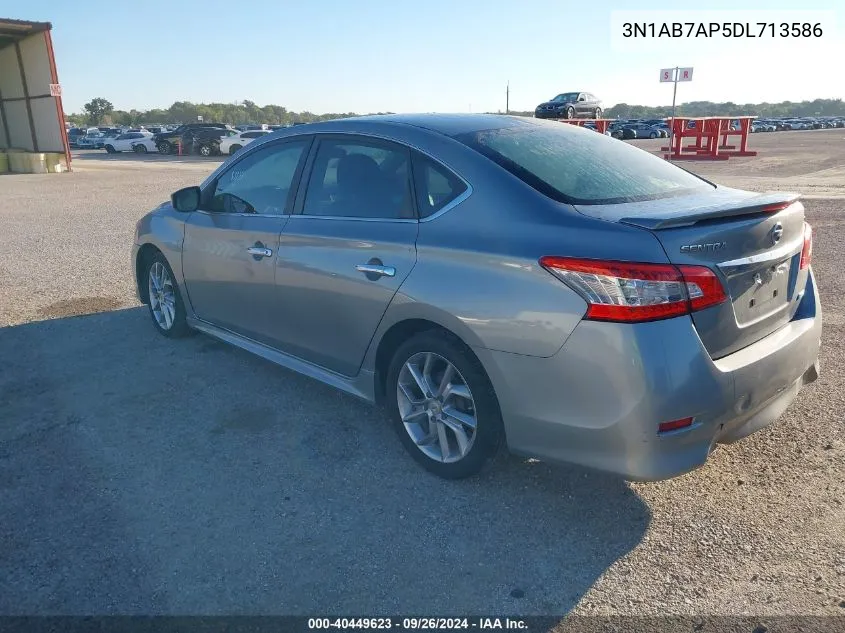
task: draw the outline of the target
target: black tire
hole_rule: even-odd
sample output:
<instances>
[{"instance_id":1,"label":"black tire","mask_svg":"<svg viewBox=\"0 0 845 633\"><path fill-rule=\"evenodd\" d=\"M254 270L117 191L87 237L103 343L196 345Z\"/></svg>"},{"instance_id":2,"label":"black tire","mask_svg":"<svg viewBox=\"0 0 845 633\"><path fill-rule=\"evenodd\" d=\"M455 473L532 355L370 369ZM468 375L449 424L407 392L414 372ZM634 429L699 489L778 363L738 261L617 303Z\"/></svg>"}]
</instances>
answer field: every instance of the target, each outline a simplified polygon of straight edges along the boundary
<instances>
[{"instance_id":1,"label":"black tire","mask_svg":"<svg viewBox=\"0 0 845 633\"><path fill-rule=\"evenodd\" d=\"M594 114L594 118L596 119L600 119L603 113L601 108L596 108Z\"/></svg>"},{"instance_id":2,"label":"black tire","mask_svg":"<svg viewBox=\"0 0 845 633\"><path fill-rule=\"evenodd\" d=\"M569 106L566 111L566 119L574 119L575 117L575 110L573 106Z\"/></svg>"},{"instance_id":3,"label":"black tire","mask_svg":"<svg viewBox=\"0 0 845 633\"><path fill-rule=\"evenodd\" d=\"M168 154L172 153L172 144L167 141L160 141L157 146L159 153L164 154Z\"/></svg>"},{"instance_id":4,"label":"black tire","mask_svg":"<svg viewBox=\"0 0 845 633\"><path fill-rule=\"evenodd\" d=\"M243 146L242 146L238 144L234 144L230 147L229 151L230 155L234 154L238 151L242 149Z\"/></svg>"},{"instance_id":5,"label":"black tire","mask_svg":"<svg viewBox=\"0 0 845 633\"><path fill-rule=\"evenodd\" d=\"M107 153L111 154L116 153L116 151L113 146L109 144L110 145L105 145L105 149Z\"/></svg>"},{"instance_id":6,"label":"black tire","mask_svg":"<svg viewBox=\"0 0 845 633\"><path fill-rule=\"evenodd\" d=\"M428 471L445 479L460 479L477 474L498 451L503 444L504 433L499 404L489 378L478 360L466 345L451 334L440 331L426 331L414 336L400 346L393 355L386 377L385 403L393 425L403 445L413 458ZM414 441L406 429L401 417L397 393L397 389L400 373L405 363L415 354L420 352L431 352L445 359L455 367L471 391L477 424L474 438L468 452L457 461L449 462L437 461L423 452Z\"/></svg>"},{"instance_id":7,"label":"black tire","mask_svg":"<svg viewBox=\"0 0 845 633\"><path fill-rule=\"evenodd\" d=\"M171 338L180 338L194 333L186 322L186 311L176 278L164 255L158 252L145 262L142 284L149 290L151 271L156 264L161 264L167 272L171 281L175 300L175 313L172 324L169 328L162 327L159 323L153 310L153 302L147 289L147 303L153 325L158 332L164 336Z\"/></svg>"},{"instance_id":8,"label":"black tire","mask_svg":"<svg viewBox=\"0 0 845 633\"><path fill-rule=\"evenodd\" d=\"M134 152L142 154L147 153L148 150L147 150L146 146L142 144L138 144L133 147Z\"/></svg>"}]
</instances>

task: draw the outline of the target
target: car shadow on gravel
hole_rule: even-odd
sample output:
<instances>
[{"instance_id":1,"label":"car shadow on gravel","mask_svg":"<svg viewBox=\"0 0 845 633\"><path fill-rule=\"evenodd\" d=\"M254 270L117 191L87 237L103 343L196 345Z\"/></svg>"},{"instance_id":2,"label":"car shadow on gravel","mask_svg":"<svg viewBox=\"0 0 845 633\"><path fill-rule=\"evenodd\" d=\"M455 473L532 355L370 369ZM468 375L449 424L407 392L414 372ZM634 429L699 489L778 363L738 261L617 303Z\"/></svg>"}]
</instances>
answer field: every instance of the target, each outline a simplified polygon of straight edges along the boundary
<instances>
[{"instance_id":1,"label":"car shadow on gravel","mask_svg":"<svg viewBox=\"0 0 845 633\"><path fill-rule=\"evenodd\" d=\"M566 614L609 567L639 544L651 518L646 504L620 479L506 457L479 478L456 482L441 481L421 470L403 451L380 410L202 335L174 341L155 334L144 307L56 319L0 329L0 412L0 614L219 613L248 614Z\"/></svg>"}]
</instances>

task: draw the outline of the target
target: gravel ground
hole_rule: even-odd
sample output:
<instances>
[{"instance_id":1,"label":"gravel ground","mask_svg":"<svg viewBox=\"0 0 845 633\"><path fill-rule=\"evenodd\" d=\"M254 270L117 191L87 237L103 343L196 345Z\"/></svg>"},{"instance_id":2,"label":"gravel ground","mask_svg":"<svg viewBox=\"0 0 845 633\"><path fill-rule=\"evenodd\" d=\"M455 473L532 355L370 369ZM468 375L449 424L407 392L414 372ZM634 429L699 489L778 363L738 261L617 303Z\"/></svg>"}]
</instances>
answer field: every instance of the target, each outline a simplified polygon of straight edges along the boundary
<instances>
[{"instance_id":1,"label":"gravel ground","mask_svg":"<svg viewBox=\"0 0 845 633\"><path fill-rule=\"evenodd\" d=\"M481 478L449 484L423 473L404 453L379 411L315 382L202 336L174 342L157 336L133 294L128 258L134 221L177 187L198 183L218 161L91 156L77 158L73 175L0 176L0 327L0 456L0 614L173 613L416 613L422 615L482 613L845 615L845 284L841 271L845 230L844 199L819 198L805 203L816 232L815 266L825 312L821 380L805 389L778 424L738 443L718 449L703 469L665 483L633 484L576 469L506 458ZM728 184L751 187L766 180L752 166L760 158L685 165ZM812 185L820 171L845 166L845 146L838 157L796 167ZM799 174L786 176L790 189L803 190Z\"/></svg>"}]
</instances>

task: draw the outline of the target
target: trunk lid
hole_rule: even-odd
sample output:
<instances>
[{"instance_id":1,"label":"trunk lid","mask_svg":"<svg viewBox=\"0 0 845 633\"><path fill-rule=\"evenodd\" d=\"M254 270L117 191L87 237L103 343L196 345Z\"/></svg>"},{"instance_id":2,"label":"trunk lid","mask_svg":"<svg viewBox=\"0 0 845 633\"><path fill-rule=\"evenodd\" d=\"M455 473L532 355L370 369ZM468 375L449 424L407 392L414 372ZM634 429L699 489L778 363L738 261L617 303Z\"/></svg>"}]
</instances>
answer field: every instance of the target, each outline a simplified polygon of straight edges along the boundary
<instances>
[{"instance_id":1,"label":"trunk lid","mask_svg":"<svg viewBox=\"0 0 845 633\"><path fill-rule=\"evenodd\" d=\"M789 322L795 314L808 277L808 270L799 270L804 231L804 209L797 194L783 193L759 194L721 187L707 193L649 201L608 205L578 205L576 210L588 216L637 226L651 231L660 242L671 263L707 266L719 276L729 301L691 314L693 323L705 347L714 359L730 354L757 341Z\"/></svg>"}]
</instances>

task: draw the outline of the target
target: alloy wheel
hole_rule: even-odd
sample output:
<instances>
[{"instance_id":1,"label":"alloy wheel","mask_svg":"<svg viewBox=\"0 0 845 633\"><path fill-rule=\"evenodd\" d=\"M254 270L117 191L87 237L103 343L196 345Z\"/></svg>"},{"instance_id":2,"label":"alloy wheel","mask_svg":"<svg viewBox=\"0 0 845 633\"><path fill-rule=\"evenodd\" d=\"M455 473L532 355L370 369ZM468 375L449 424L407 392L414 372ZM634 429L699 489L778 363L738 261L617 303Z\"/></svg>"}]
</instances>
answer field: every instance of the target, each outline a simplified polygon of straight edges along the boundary
<instances>
[{"instance_id":1,"label":"alloy wheel","mask_svg":"<svg viewBox=\"0 0 845 633\"><path fill-rule=\"evenodd\" d=\"M399 373L397 384L397 401L403 425L416 446L428 457L439 462L452 463L462 460L471 450L477 434L477 417L475 403L468 384L456 367L445 358L432 352L417 352L408 359Z\"/></svg>"},{"instance_id":2,"label":"alloy wheel","mask_svg":"<svg viewBox=\"0 0 845 633\"><path fill-rule=\"evenodd\" d=\"M176 298L174 284L166 267L160 262L156 260L150 268L148 278L148 293L151 311L156 322L163 330L170 330L173 326L176 314Z\"/></svg>"}]
</instances>

